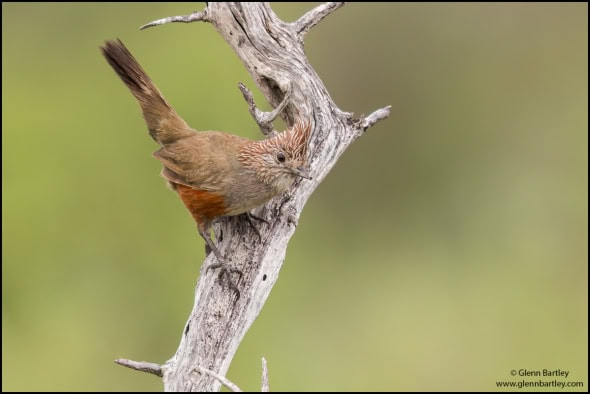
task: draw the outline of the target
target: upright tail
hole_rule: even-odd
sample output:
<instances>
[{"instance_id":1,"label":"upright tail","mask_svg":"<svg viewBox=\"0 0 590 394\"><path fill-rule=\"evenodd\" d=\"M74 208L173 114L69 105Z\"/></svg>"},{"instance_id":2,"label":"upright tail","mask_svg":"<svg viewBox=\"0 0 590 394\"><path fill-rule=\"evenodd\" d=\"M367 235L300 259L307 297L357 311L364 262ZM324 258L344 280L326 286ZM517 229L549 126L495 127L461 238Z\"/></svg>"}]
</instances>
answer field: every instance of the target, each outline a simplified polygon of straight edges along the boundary
<instances>
[{"instance_id":1,"label":"upright tail","mask_svg":"<svg viewBox=\"0 0 590 394\"><path fill-rule=\"evenodd\" d=\"M114 70L136 98L140 105L151 136L157 142L164 145L192 135L194 131L176 112L168 103L143 69L120 40L107 41L101 49L103 55Z\"/></svg>"}]
</instances>

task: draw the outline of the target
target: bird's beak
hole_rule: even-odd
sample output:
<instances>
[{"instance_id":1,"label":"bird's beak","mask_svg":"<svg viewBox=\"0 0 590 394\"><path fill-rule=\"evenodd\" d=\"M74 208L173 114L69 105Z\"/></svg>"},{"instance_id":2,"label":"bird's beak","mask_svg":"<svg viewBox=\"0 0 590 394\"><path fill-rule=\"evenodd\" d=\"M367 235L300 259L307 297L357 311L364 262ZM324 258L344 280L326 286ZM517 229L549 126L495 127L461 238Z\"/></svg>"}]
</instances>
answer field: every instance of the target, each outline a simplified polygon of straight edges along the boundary
<instances>
[{"instance_id":1,"label":"bird's beak","mask_svg":"<svg viewBox=\"0 0 590 394\"><path fill-rule=\"evenodd\" d=\"M295 168L294 167L293 171L297 176L310 180L312 180L312 177L308 174L308 170L302 166L299 166Z\"/></svg>"}]
</instances>

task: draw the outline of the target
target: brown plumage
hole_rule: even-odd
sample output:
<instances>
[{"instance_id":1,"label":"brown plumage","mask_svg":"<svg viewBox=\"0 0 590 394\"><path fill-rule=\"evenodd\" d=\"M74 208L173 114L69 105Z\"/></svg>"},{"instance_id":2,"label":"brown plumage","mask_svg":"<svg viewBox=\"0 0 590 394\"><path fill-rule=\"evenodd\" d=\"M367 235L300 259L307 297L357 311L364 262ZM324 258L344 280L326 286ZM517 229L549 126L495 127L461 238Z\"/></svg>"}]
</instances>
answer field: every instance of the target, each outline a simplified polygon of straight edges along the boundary
<instances>
[{"instance_id":1,"label":"brown plumage","mask_svg":"<svg viewBox=\"0 0 590 394\"><path fill-rule=\"evenodd\" d=\"M236 215L248 212L286 190L297 177L309 178L305 170L308 143L312 125L308 122L298 121L292 128L269 139L257 141L218 131L195 131L178 115L120 40L106 42L101 49L105 58L139 102L151 137L162 147L153 154L163 165L162 175L177 193L197 223L199 232L221 264L225 260L211 238L210 227L215 217Z\"/></svg>"}]
</instances>

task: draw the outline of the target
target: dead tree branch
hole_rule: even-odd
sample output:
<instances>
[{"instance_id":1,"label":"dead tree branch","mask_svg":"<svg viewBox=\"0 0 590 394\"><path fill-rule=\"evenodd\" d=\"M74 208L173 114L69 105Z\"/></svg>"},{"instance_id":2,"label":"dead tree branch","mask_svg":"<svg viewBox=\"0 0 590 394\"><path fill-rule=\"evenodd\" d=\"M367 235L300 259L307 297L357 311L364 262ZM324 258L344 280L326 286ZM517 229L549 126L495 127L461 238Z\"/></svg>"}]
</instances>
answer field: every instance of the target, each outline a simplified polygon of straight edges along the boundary
<instances>
[{"instance_id":1,"label":"dead tree branch","mask_svg":"<svg viewBox=\"0 0 590 394\"><path fill-rule=\"evenodd\" d=\"M222 383L228 385L224 377L243 337L260 312L277 279L285 256L288 243L295 230L300 213L312 192L329 172L345 149L368 128L377 122L389 116L390 107L381 108L366 117L356 118L350 113L341 111L333 101L305 55L303 47L303 38L306 32L344 3L328 3L320 5L291 24L280 20L267 3L238 3L208 2L205 10L185 16L171 17L149 23L142 28L173 22L186 22L201 21L210 22L227 43L232 47L268 101L277 110L264 114L256 108L251 94L245 86L240 87L253 117L265 136L272 131L272 121L279 113L289 126L300 118L311 121L313 129L309 150L309 169L313 180L296 181L290 190L257 210L256 215L267 219L269 223L259 227L261 238L238 217L222 218L216 228L220 249L244 273L237 284L241 296L220 284L216 272L202 270L196 287L194 306L185 326L177 353L161 367L165 389L169 391L218 391ZM265 368L263 388L268 389L268 376ZM212 254L207 257L203 266L214 262ZM132 368L133 362L127 361L123 364ZM134 368L154 373L150 369Z\"/></svg>"}]
</instances>

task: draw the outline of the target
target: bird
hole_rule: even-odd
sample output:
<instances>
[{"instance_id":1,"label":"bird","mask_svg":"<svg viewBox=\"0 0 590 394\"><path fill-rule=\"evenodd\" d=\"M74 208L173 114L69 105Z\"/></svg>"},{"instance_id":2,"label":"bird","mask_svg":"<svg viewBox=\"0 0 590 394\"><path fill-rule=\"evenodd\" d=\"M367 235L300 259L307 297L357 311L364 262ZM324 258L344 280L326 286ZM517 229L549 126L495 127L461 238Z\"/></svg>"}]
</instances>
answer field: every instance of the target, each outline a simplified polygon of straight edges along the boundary
<instances>
[{"instance_id":1,"label":"bird","mask_svg":"<svg viewBox=\"0 0 590 394\"><path fill-rule=\"evenodd\" d=\"M123 43L118 39L106 41L100 48L105 59L137 100L141 108L150 136L161 147L152 154L164 166L160 174L177 194L196 222L198 232L215 256L218 262L208 267L230 269L225 257L211 238L211 228L213 221L222 216L249 215L250 210L262 205L287 190L297 178L311 179L307 166L309 141L312 133L312 125L310 120L297 119L287 130L262 140L254 140L221 131L198 131L190 127L165 99L160 91Z\"/></svg>"}]
</instances>

